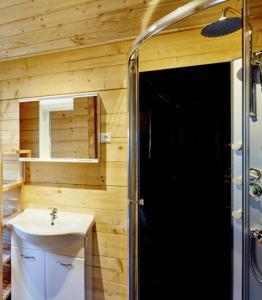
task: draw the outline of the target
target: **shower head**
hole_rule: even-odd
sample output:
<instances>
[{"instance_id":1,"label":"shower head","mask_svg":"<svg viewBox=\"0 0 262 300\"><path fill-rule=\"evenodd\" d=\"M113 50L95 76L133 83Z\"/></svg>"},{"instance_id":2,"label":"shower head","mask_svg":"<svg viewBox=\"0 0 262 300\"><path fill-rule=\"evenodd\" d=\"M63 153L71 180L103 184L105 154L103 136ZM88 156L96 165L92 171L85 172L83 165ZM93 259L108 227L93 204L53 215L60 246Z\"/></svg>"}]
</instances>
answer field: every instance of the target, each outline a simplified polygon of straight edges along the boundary
<instances>
[{"instance_id":1,"label":"shower head","mask_svg":"<svg viewBox=\"0 0 262 300\"><path fill-rule=\"evenodd\" d=\"M208 25L202 29L201 34L206 37L219 37L227 35L232 33L238 30L242 27L242 21L241 14L237 11L230 7L228 7L224 9L223 8L221 16L218 21L215 22ZM229 12L231 12L236 15L238 16L236 17L228 17L225 15Z\"/></svg>"}]
</instances>

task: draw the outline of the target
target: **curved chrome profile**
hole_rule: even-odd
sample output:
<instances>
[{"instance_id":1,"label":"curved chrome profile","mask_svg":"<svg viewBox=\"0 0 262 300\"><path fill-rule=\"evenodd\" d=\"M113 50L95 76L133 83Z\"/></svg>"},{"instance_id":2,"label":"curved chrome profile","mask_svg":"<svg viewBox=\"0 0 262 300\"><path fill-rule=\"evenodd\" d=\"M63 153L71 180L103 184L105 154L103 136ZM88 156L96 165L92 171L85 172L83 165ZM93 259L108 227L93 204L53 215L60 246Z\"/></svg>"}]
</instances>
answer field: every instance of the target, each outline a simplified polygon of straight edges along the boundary
<instances>
[{"instance_id":1,"label":"curved chrome profile","mask_svg":"<svg viewBox=\"0 0 262 300\"><path fill-rule=\"evenodd\" d=\"M139 188L139 116L139 112L138 81L139 77L138 64L138 51L135 51L129 61L128 78L129 92L128 90L129 98L129 150L128 173L128 189L129 205L128 212L129 234L129 300L135 300L139 299L138 273L139 275L138 267L138 214Z\"/></svg>"},{"instance_id":2,"label":"curved chrome profile","mask_svg":"<svg viewBox=\"0 0 262 300\"><path fill-rule=\"evenodd\" d=\"M149 27L135 39L131 47L129 58L130 59L136 49L137 49L146 41L152 37L166 28L172 25L185 18L207 9L218 4L229 1L227 0L195 0L179 8L157 21Z\"/></svg>"},{"instance_id":3,"label":"curved chrome profile","mask_svg":"<svg viewBox=\"0 0 262 300\"><path fill-rule=\"evenodd\" d=\"M157 21L136 38L131 47L128 60L128 89L129 111L129 148L128 171L128 189L129 207L128 211L129 227L129 300L139 300L139 294L138 249L138 217L140 197L139 192L139 97L138 93L139 89L139 56L138 49L143 43L167 27L176 23L181 20L218 4L228 1L229 0L195 0L179 8Z\"/></svg>"}]
</instances>

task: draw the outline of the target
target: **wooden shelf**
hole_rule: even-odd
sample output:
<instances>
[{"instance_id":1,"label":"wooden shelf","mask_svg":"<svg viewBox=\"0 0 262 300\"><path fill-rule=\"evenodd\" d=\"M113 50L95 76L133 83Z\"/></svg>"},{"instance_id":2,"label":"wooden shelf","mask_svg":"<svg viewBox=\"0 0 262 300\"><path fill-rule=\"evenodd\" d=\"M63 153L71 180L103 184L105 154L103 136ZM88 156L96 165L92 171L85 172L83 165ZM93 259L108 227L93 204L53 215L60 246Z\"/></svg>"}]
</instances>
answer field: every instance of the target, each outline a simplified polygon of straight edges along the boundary
<instances>
[{"instance_id":1,"label":"wooden shelf","mask_svg":"<svg viewBox=\"0 0 262 300\"><path fill-rule=\"evenodd\" d=\"M6 152L5 151L1 153L4 155L14 155L27 154L25 155L31 156L32 150L14 150L16 151L12 151Z\"/></svg>"},{"instance_id":2,"label":"wooden shelf","mask_svg":"<svg viewBox=\"0 0 262 300\"><path fill-rule=\"evenodd\" d=\"M3 300L7 300L11 293L11 283L6 281L3 281Z\"/></svg>"},{"instance_id":3,"label":"wooden shelf","mask_svg":"<svg viewBox=\"0 0 262 300\"><path fill-rule=\"evenodd\" d=\"M11 259L11 245L9 244L3 244L3 265L9 263Z\"/></svg>"},{"instance_id":4,"label":"wooden shelf","mask_svg":"<svg viewBox=\"0 0 262 300\"><path fill-rule=\"evenodd\" d=\"M3 254L3 264L6 264L10 262L11 258L11 254L10 253L7 253Z\"/></svg>"},{"instance_id":5,"label":"wooden shelf","mask_svg":"<svg viewBox=\"0 0 262 300\"><path fill-rule=\"evenodd\" d=\"M23 185L22 181L9 181L11 182L6 181L5 183L4 181L3 188L3 192L4 192L16 189L22 187L22 183Z\"/></svg>"}]
</instances>

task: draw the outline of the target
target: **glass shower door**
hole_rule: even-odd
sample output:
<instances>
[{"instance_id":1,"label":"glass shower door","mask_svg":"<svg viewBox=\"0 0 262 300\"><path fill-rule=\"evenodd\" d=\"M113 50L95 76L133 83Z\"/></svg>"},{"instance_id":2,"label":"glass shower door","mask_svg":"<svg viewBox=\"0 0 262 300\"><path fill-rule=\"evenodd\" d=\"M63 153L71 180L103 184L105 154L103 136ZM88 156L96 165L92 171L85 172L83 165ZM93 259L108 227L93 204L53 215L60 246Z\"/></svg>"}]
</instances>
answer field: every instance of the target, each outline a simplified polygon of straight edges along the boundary
<instances>
[{"instance_id":1,"label":"glass shower door","mask_svg":"<svg viewBox=\"0 0 262 300\"><path fill-rule=\"evenodd\" d=\"M139 49L140 45L167 26L167 21L171 25L173 21L176 22L180 20L183 14L183 19L190 15L205 9L208 8L206 4L211 6L225 1L203 1L197 0L192 2L189 6L187 5L181 8L167 18L163 18L164 23L158 21L155 26L150 26L147 31L137 38L133 45L129 59L129 300L135 300L139 299L138 293L139 285L143 284L139 271L139 259L138 255L139 251L139 242L138 217L141 205L144 203L146 208L149 199L145 197L145 202L141 200L142 195L139 186L141 179L141 171L139 167L141 157L140 148L141 137L139 131L140 130L139 125L139 109L140 101L138 93L139 79L139 66L138 62L139 58ZM236 44L239 45L239 49L234 48L229 50L228 48L221 50L220 56L224 56L224 51L232 51L230 57L226 57L228 62L237 57L241 57L241 43L235 40ZM236 287L239 293L234 298L234 300L241 300L241 283L242 278L241 261L241 252L240 254L240 263L238 264L239 272L239 278L237 279L238 283ZM193 234L196 227L198 233L201 229L206 227L196 226L196 222L192 222L192 218L189 218L187 213L184 221L188 220L189 225L193 224ZM213 43L204 38L200 41L203 43L202 48L199 46L205 53L209 51L208 45ZM166 204L166 209L170 209L170 199L163 199L159 197L163 206ZM203 249L203 251L213 249L208 242L209 240L207 236L204 241L208 243ZM186 258L198 257L193 250L190 256L185 255L185 262L189 262ZM211 110L207 113L214 112L213 105L209 101L207 106ZM181 249L192 246L191 243L180 244ZM246 226L242 226L241 220L239 220L241 224L240 229L240 248L241 244L242 228L247 228ZM226 46L227 42L224 40L220 42L218 37L217 44ZM213 93L217 88L220 80L216 80L214 86ZM185 226L174 226L174 230L185 229ZM203 280L207 278L211 280L211 276L212 272L207 272L206 276ZM152 260L151 267L152 273L155 272L154 264L154 260ZM174 88L178 84L176 80L172 80L172 85ZM197 64L206 64L211 63L209 59L205 62L201 61L202 62ZM216 17L219 18L219 13L211 19L213 22ZM174 216L179 212L184 212L187 210L181 211L178 209L174 215ZM211 217L212 209L206 213ZM169 240L175 236L173 232L169 237ZM193 207L189 201L188 205L189 209ZM215 202L209 201L207 206ZM214 223L210 222L211 227L213 228ZM182 280L183 280L182 276L176 276ZM197 3L203 5L202 9ZM221 284L219 280L214 283ZM177 43L182 43L178 38ZM183 190L187 193L187 187ZM193 201L193 197L187 197L190 199ZM191 227L187 232L191 233ZM164 245L168 239L162 242ZM196 279L202 279L197 275ZM194 65L196 60L192 59ZM247 153L246 148L243 154ZM200 269L203 272L202 264ZM205 89L206 85L203 85L203 89ZM240 198L242 195L242 190L240 193ZM184 121L188 120L185 116ZM231 228L230 223L229 225L229 231ZM184 47L186 48L187 44L185 43ZM172 67L178 68L178 65ZM207 169L209 171L210 167L209 165ZM160 274L157 271L156 276ZM155 286L151 285L153 290ZM241 33L239 37L241 41ZM239 117L241 120L241 112ZM242 138L242 134L240 134L240 138ZM230 146L228 142L226 146ZM159 236L163 238L163 234ZM230 256L230 252L226 255ZM159 259L156 255L155 259ZM177 286L180 286L179 281ZM230 95L229 97L229 103L230 101ZM240 177L242 174L240 171ZM224 4L226 7L227 3ZM176 204L175 200L173 203ZM247 168L245 164L243 165ZM222 245L223 243L218 244Z\"/></svg>"}]
</instances>

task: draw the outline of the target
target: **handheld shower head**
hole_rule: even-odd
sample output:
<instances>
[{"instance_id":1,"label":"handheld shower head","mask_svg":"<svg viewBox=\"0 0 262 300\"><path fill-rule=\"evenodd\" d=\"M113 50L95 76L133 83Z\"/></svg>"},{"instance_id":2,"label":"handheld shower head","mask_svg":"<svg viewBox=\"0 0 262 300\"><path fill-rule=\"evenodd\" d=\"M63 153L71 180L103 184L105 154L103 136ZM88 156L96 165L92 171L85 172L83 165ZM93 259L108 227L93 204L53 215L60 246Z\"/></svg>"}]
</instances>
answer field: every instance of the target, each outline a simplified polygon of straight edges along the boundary
<instances>
[{"instance_id":1,"label":"handheld shower head","mask_svg":"<svg viewBox=\"0 0 262 300\"><path fill-rule=\"evenodd\" d=\"M237 11L230 7L228 7L222 10L222 12L221 17L215 22L208 25L202 29L201 34L206 37L219 37L227 35L232 33L238 30L242 27L242 21L241 14ZM236 15L238 16L236 17L228 17L225 15L229 12L231 12Z\"/></svg>"}]
</instances>

